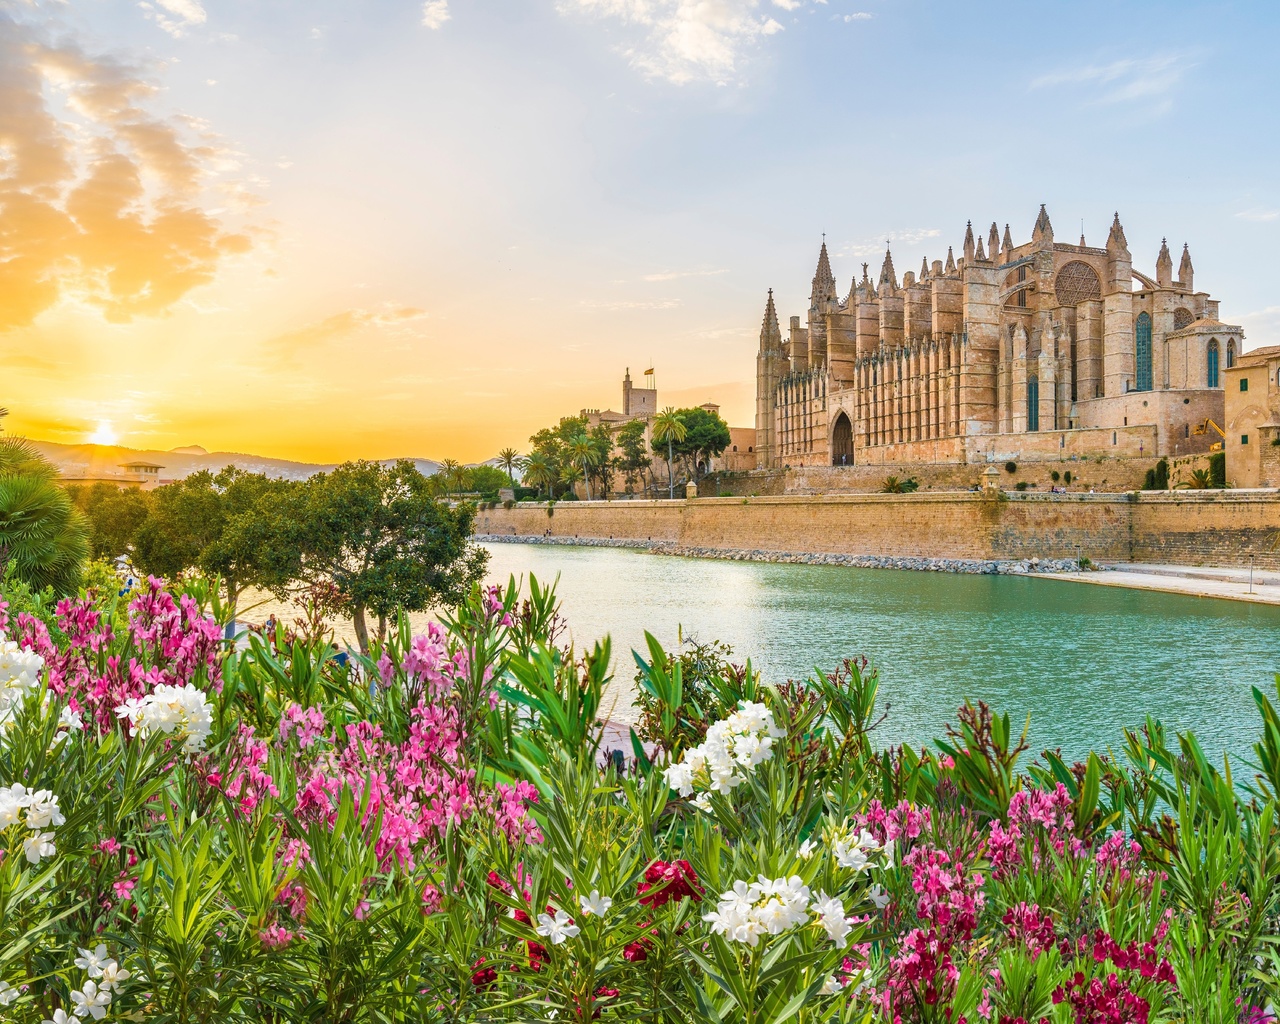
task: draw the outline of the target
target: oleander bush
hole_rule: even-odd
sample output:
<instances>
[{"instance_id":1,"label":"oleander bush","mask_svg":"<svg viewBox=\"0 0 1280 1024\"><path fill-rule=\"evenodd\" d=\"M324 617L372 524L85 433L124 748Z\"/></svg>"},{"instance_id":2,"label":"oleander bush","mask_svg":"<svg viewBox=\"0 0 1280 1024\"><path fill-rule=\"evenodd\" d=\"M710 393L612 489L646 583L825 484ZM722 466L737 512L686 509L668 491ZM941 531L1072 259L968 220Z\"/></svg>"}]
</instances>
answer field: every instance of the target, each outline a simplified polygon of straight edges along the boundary
<instances>
[{"instance_id":1,"label":"oleander bush","mask_svg":"<svg viewBox=\"0 0 1280 1024\"><path fill-rule=\"evenodd\" d=\"M620 751L608 750L599 716L612 660L607 639L582 652L567 647L554 593L531 578L528 588L480 589L421 636L402 626L365 656L339 651L316 632L253 634L238 647L221 639L216 585L198 579L170 588L153 579L127 595L93 593L0 616L0 1020L22 1021L297 1022L601 1021L900 1024L1270 1021L1278 993L1280 714L1255 690L1262 726L1248 768L1211 765L1191 733L1170 738L1154 718L1124 736L1121 751L1072 764L1050 750L1033 759L1007 716L967 704L928 750L877 744L879 676L862 660L800 682L770 682L718 643L636 654L641 718Z\"/></svg>"}]
</instances>

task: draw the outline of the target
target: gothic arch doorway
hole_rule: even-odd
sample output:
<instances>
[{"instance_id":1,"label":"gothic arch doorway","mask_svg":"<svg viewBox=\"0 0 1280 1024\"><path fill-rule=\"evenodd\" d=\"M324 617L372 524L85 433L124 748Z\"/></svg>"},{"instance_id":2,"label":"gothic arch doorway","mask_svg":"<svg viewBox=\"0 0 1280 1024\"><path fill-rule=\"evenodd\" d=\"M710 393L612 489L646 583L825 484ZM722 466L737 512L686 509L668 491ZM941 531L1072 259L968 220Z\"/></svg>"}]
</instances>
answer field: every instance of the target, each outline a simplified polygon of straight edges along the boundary
<instances>
[{"instance_id":1,"label":"gothic arch doorway","mask_svg":"<svg viewBox=\"0 0 1280 1024\"><path fill-rule=\"evenodd\" d=\"M853 464L853 440L851 423L847 414L842 411L836 417L833 428L831 448L832 454L832 465L836 466L849 465Z\"/></svg>"}]
</instances>

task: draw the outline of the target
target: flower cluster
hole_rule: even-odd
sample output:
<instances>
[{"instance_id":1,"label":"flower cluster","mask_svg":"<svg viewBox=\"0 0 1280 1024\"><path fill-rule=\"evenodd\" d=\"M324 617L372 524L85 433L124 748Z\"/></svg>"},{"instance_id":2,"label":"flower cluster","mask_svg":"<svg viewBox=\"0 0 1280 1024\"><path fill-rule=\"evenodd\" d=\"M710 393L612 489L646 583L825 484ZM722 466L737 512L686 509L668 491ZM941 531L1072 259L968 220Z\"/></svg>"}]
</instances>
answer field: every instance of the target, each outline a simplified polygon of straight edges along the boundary
<instances>
[{"instance_id":1,"label":"flower cluster","mask_svg":"<svg viewBox=\"0 0 1280 1024\"><path fill-rule=\"evenodd\" d=\"M701 901L703 890L697 883L697 876L687 859L668 862L657 860L646 869L644 882L638 884L638 903L656 910L671 901L687 897L696 902Z\"/></svg>"},{"instance_id":2,"label":"flower cluster","mask_svg":"<svg viewBox=\"0 0 1280 1024\"><path fill-rule=\"evenodd\" d=\"M116 715L129 722L131 734L144 738L152 733L177 734L177 738L185 738L185 748L189 751L200 750L212 729L212 710L203 691L190 684L178 686L159 683L151 693L139 698L131 698L115 708Z\"/></svg>"},{"instance_id":3,"label":"flower cluster","mask_svg":"<svg viewBox=\"0 0 1280 1024\"><path fill-rule=\"evenodd\" d=\"M0 832L15 826L25 826L29 833L22 840L22 851L30 865L38 865L42 859L56 855L55 833L46 830L63 825L65 818L58 805L58 796L47 790L31 791L18 782L6 788L0 788Z\"/></svg>"},{"instance_id":4,"label":"flower cluster","mask_svg":"<svg viewBox=\"0 0 1280 1024\"><path fill-rule=\"evenodd\" d=\"M762 703L744 702L739 710L712 725L701 744L685 752L681 760L665 769L666 782L684 798L699 794L694 803L704 810L709 809L709 793L714 791L728 796L734 788L746 781L746 772L771 756L775 741L785 737L785 732L777 726L769 709Z\"/></svg>"},{"instance_id":5,"label":"flower cluster","mask_svg":"<svg viewBox=\"0 0 1280 1024\"><path fill-rule=\"evenodd\" d=\"M12 722L15 709L27 695L38 687L44 663L43 658L28 647L20 647L16 641L4 639L4 633L0 630L0 733Z\"/></svg>"},{"instance_id":6,"label":"flower cluster","mask_svg":"<svg viewBox=\"0 0 1280 1024\"><path fill-rule=\"evenodd\" d=\"M704 915L703 920L709 923L713 933L722 935L729 941L755 947L764 935L778 935L811 921L822 927L830 941L841 947L846 946L852 926L841 900L822 891L811 896L810 889L799 876L771 879L761 874L755 882L736 881L732 889L721 894L715 910Z\"/></svg>"},{"instance_id":7,"label":"flower cluster","mask_svg":"<svg viewBox=\"0 0 1280 1024\"><path fill-rule=\"evenodd\" d=\"M109 956L105 944L98 944L94 950L79 948L79 955L74 962L76 967L86 971L89 979L78 989L72 989L70 996L74 1005L73 1016L78 1018L91 1017L95 1020L103 1019L115 993L119 993L122 983L131 977L131 972L120 967L117 961ZM44 1024L64 1024L68 1020L64 1011L58 1010L52 1021L45 1021Z\"/></svg>"}]
</instances>

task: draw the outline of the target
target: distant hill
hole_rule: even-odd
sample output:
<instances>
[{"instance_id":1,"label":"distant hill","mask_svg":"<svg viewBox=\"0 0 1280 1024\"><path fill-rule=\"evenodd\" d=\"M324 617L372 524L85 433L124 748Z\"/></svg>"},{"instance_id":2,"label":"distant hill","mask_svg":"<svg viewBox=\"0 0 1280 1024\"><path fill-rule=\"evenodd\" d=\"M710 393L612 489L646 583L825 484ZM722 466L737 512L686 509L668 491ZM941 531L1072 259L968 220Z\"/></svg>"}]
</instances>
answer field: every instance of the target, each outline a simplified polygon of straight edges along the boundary
<instances>
[{"instance_id":1,"label":"distant hill","mask_svg":"<svg viewBox=\"0 0 1280 1024\"><path fill-rule=\"evenodd\" d=\"M32 440L33 445L60 468L65 478L107 479L123 475L121 463L143 461L163 466L159 474L161 481L180 479L202 470L216 472L231 464L247 472L259 472L273 478L300 480L335 468L336 464L318 464L271 458L244 453L210 452L197 444L167 451L86 444L74 445ZM428 477L437 472L441 465L432 459L409 458L419 471ZM393 464L397 459L379 460L384 465Z\"/></svg>"}]
</instances>

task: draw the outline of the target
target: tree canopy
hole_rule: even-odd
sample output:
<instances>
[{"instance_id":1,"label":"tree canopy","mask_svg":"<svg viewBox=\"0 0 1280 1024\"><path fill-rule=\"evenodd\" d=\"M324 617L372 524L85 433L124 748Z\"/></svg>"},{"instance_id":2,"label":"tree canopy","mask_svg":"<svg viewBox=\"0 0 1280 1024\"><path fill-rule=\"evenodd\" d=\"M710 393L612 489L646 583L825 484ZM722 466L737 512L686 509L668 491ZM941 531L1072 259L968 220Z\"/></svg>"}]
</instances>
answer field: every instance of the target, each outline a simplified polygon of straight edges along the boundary
<instances>
[{"instance_id":1,"label":"tree canopy","mask_svg":"<svg viewBox=\"0 0 1280 1024\"><path fill-rule=\"evenodd\" d=\"M717 413L701 407L673 410L673 413L684 425L684 436L673 435L670 446L665 435L660 442L655 426L653 451L666 455L669 448L683 464L688 478L697 481L704 474L712 459L720 455L730 443L731 438L728 424Z\"/></svg>"},{"instance_id":2,"label":"tree canopy","mask_svg":"<svg viewBox=\"0 0 1280 1024\"><path fill-rule=\"evenodd\" d=\"M39 591L51 586L58 595L73 594L79 586L84 564L89 551L89 526L59 481L57 469L28 442L15 438L0 438L0 581L10 570L23 582Z\"/></svg>"}]
</instances>

